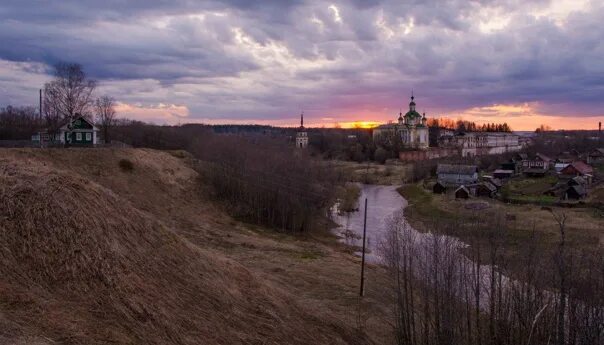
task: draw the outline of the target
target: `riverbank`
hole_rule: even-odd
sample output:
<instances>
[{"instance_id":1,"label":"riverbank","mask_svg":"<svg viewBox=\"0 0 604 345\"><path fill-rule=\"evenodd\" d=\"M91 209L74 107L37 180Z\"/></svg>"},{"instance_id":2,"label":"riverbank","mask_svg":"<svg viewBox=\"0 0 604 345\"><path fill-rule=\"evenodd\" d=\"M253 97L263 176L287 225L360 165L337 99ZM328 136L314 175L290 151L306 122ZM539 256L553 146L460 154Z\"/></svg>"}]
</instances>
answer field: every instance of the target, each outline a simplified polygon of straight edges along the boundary
<instances>
[{"instance_id":1,"label":"riverbank","mask_svg":"<svg viewBox=\"0 0 604 345\"><path fill-rule=\"evenodd\" d=\"M502 254L509 263L511 268L523 267L523 254L527 249L527 243L535 243L542 252L551 254L557 247L560 241L559 227L553 215L566 215L566 240L569 247L582 251L598 251L604 248L604 217L590 209L574 208L543 207L535 205L516 205L485 198L473 198L466 200L456 199L450 194L434 194L419 184L408 184L396 189L410 204L405 210L405 217L412 226L419 231L441 233L454 236L466 243L486 246L493 238L493 228L500 228L505 231L500 236Z\"/></svg>"}]
</instances>

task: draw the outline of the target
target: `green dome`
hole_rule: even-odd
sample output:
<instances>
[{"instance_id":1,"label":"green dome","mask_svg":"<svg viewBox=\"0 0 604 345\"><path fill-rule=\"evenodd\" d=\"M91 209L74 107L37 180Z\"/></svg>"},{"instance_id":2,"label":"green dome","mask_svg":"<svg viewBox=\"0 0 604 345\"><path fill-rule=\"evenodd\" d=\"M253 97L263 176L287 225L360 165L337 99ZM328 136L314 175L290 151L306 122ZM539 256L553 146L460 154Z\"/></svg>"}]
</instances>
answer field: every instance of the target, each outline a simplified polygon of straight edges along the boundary
<instances>
[{"instance_id":1,"label":"green dome","mask_svg":"<svg viewBox=\"0 0 604 345\"><path fill-rule=\"evenodd\" d=\"M421 116L418 112L414 110L411 110L405 114L405 117L408 118L420 118Z\"/></svg>"}]
</instances>

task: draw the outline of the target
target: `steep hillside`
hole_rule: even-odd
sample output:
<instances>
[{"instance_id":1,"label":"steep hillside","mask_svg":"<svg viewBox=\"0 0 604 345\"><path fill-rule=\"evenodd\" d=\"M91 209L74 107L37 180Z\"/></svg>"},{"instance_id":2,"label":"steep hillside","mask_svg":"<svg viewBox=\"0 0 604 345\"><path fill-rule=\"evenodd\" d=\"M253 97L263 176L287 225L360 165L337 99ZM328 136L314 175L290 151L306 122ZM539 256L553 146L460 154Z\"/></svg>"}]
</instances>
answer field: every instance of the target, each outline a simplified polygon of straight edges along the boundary
<instances>
[{"instance_id":1,"label":"steep hillside","mask_svg":"<svg viewBox=\"0 0 604 345\"><path fill-rule=\"evenodd\" d=\"M198 177L188 164L185 154L132 149L122 150L101 149L25 150L0 150L0 329L0 342L32 344L111 344L363 344L382 340L384 326L374 328L374 334L359 332L350 313L354 303L355 277L347 277L355 268L351 257L322 244L302 239L287 239L247 227L228 218L203 198L196 182ZM363 323L381 325L380 317L365 316ZM132 170L120 167L120 159L132 162ZM334 281L324 279L337 271L344 276ZM388 308L372 311L368 314L386 314ZM307 260L308 252L323 260Z\"/></svg>"}]
</instances>

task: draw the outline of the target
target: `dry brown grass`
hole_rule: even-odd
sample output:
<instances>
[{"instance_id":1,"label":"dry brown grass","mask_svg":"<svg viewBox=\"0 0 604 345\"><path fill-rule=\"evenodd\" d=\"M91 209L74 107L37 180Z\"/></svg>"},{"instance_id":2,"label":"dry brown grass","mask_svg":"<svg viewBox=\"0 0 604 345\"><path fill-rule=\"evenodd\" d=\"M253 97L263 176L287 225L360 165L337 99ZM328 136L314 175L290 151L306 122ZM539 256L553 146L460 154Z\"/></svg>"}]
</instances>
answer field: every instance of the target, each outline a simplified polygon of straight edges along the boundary
<instances>
[{"instance_id":1,"label":"dry brown grass","mask_svg":"<svg viewBox=\"0 0 604 345\"><path fill-rule=\"evenodd\" d=\"M346 174L350 181L363 183L385 185L399 185L410 180L412 173L412 165L395 162L390 161L386 164L382 164L371 162L360 163L348 161L330 161L329 163Z\"/></svg>"},{"instance_id":2,"label":"dry brown grass","mask_svg":"<svg viewBox=\"0 0 604 345\"><path fill-rule=\"evenodd\" d=\"M357 322L357 260L321 236L291 237L271 233L233 221L200 196L196 186L197 175L188 164L190 157L149 150L125 149L106 149L24 150L0 150L0 328L0 343L137 344L347 344L384 343L389 336L389 329L384 321L390 311L381 294L386 281L384 272L375 267L369 270L369 293L364 303L363 322ZM120 159L130 159L136 168L130 173L122 172L117 163Z\"/></svg>"}]
</instances>

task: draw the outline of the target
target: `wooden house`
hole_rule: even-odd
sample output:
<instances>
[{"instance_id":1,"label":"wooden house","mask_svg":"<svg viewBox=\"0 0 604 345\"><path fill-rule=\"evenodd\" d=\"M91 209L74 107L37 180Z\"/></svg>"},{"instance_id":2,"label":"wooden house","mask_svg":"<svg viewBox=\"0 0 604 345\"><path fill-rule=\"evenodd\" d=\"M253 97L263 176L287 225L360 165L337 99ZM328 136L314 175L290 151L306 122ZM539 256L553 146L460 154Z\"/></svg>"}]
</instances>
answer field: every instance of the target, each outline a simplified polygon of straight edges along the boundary
<instances>
[{"instance_id":1,"label":"wooden house","mask_svg":"<svg viewBox=\"0 0 604 345\"><path fill-rule=\"evenodd\" d=\"M89 147L97 145L99 129L93 124L93 122L78 114L76 116L73 120L66 120L59 124L58 129L57 127L44 130L32 135L32 141L36 142L43 146L50 145L75 146Z\"/></svg>"},{"instance_id":2,"label":"wooden house","mask_svg":"<svg viewBox=\"0 0 604 345\"><path fill-rule=\"evenodd\" d=\"M478 197L487 197L492 198L496 195L497 189L494 185L487 181L476 184L473 188L474 192L473 194Z\"/></svg>"},{"instance_id":3,"label":"wooden house","mask_svg":"<svg viewBox=\"0 0 604 345\"><path fill-rule=\"evenodd\" d=\"M604 162L604 148L599 148L592 150L588 155L588 163L592 163L591 164L595 163Z\"/></svg>"},{"instance_id":4,"label":"wooden house","mask_svg":"<svg viewBox=\"0 0 604 345\"><path fill-rule=\"evenodd\" d=\"M455 198L460 199L468 199L470 196L470 191L464 186L462 185L456 189L455 192Z\"/></svg>"},{"instance_id":5,"label":"wooden house","mask_svg":"<svg viewBox=\"0 0 604 345\"><path fill-rule=\"evenodd\" d=\"M466 184L472 184L478 182L478 170L477 166L473 165L465 165L443 164L438 164L437 168L438 182L444 186L458 186Z\"/></svg>"},{"instance_id":6,"label":"wooden house","mask_svg":"<svg viewBox=\"0 0 604 345\"><path fill-rule=\"evenodd\" d=\"M78 115L72 120L65 123L59 130L59 134L61 143L71 146L92 146L97 145L98 129L91 121L80 115Z\"/></svg>"},{"instance_id":7,"label":"wooden house","mask_svg":"<svg viewBox=\"0 0 604 345\"><path fill-rule=\"evenodd\" d=\"M553 160L546 156L538 152L533 158L527 159L522 162L522 171L526 176L535 177L543 177L549 170L552 164Z\"/></svg>"},{"instance_id":8,"label":"wooden house","mask_svg":"<svg viewBox=\"0 0 604 345\"><path fill-rule=\"evenodd\" d=\"M589 165L581 161L575 161L570 164L560 171L560 178L566 178L570 179L576 176L581 176L586 180L588 184L590 183L593 175L593 168Z\"/></svg>"}]
</instances>

